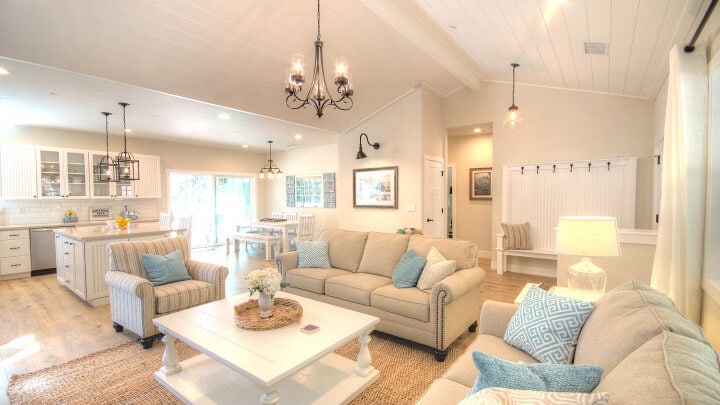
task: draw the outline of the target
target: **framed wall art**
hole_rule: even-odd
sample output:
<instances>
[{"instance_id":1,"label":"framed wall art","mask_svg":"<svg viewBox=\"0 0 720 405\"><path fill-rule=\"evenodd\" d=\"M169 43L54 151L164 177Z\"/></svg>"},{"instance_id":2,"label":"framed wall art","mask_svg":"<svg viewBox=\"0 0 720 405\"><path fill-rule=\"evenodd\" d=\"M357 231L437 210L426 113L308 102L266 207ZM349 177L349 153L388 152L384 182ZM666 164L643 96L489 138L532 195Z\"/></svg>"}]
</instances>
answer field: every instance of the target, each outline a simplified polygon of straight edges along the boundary
<instances>
[{"instance_id":1,"label":"framed wall art","mask_svg":"<svg viewBox=\"0 0 720 405\"><path fill-rule=\"evenodd\" d=\"M392 208L397 209L398 205L398 166L390 167L359 169L353 169L353 207Z\"/></svg>"},{"instance_id":2,"label":"framed wall art","mask_svg":"<svg viewBox=\"0 0 720 405\"><path fill-rule=\"evenodd\" d=\"M491 192L492 182L492 168L471 168L469 171L469 191L470 200L488 200L492 198Z\"/></svg>"}]
</instances>

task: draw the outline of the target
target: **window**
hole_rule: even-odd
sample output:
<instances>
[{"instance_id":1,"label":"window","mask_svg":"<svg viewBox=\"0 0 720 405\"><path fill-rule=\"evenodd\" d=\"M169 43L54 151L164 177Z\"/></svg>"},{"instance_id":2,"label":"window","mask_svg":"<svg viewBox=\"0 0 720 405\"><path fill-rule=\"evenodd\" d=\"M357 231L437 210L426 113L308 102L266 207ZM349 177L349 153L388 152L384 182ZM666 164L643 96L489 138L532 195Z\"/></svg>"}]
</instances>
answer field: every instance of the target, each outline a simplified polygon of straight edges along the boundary
<instances>
[{"instance_id":1,"label":"window","mask_svg":"<svg viewBox=\"0 0 720 405\"><path fill-rule=\"evenodd\" d=\"M323 207L323 179L322 175L303 175L301 176L295 176L295 195L296 207Z\"/></svg>"}]
</instances>

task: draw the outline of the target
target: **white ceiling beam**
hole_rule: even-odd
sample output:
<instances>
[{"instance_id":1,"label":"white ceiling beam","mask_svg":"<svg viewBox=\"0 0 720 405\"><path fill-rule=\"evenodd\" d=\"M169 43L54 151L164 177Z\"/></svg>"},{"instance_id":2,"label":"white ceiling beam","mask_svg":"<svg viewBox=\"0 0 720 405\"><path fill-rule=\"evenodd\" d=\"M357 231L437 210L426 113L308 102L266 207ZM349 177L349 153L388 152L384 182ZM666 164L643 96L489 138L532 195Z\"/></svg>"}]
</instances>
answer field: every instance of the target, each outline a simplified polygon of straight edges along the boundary
<instances>
[{"instance_id":1,"label":"white ceiling beam","mask_svg":"<svg viewBox=\"0 0 720 405\"><path fill-rule=\"evenodd\" d=\"M479 69L466 53L460 49L441 27L440 27L430 18L414 2L399 0L360 0L367 8L440 65L469 88L475 90L479 88L483 77L479 75Z\"/></svg>"}]
</instances>

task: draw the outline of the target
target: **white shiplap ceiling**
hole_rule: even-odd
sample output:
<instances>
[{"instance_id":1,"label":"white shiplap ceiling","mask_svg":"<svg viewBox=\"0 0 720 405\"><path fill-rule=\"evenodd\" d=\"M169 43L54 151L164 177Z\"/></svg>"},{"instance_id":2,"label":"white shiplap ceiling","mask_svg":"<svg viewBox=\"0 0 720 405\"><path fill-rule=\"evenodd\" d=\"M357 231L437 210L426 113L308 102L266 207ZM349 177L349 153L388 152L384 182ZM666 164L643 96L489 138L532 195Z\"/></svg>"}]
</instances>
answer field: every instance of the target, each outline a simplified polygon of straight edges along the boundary
<instances>
[{"instance_id":1,"label":"white shiplap ceiling","mask_svg":"<svg viewBox=\"0 0 720 405\"><path fill-rule=\"evenodd\" d=\"M189 0L68 0L60 2L37 0L0 0L0 58L0 64L10 65L13 75L0 77L0 114L3 106L26 111L23 124L91 130L97 126L97 113L122 99L133 104L133 126L138 136L167 137L188 142L206 142L236 146L243 143L261 147L267 139L290 140L295 133L309 133L308 143L321 142L333 133L346 131L421 82L442 97L462 87L477 88L482 80L510 82L512 62L520 63L518 83L654 99L667 74L667 54L674 44L687 42L711 0L445 0L322 0L322 36L329 75L335 55L348 58L355 88L354 108L346 112L329 110L320 120L309 109L294 111L284 105L283 83L292 53L302 53L311 61L316 30L315 0L218 0L206 3ZM607 43L608 55L584 55L585 41ZM231 122L217 122L216 115L223 108L233 113ZM45 100L48 93L64 86L57 99ZM44 66L61 69L43 71Z\"/></svg>"}]
</instances>

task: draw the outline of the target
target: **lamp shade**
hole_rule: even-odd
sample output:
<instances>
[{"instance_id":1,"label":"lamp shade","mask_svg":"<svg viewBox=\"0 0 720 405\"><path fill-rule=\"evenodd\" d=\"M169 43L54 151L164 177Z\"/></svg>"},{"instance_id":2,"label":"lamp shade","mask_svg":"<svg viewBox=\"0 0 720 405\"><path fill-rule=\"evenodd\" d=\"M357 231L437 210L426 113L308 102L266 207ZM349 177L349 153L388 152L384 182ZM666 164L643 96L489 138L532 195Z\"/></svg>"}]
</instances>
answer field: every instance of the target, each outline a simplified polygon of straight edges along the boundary
<instances>
[{"instance_id":1,"label":"lamp shade","mask_svg":"<svg viewBox=\"0 0 720 405\"><path fill-rule=\"evenodd\" d=\"M620 255L620 250L618 240L617 222L615 218L611 217L585 216L569 216L567 217L560 217L557 229L556 250L558 254L564 254L588 257L616 257Z\"/></svg>"}]
</instances>

